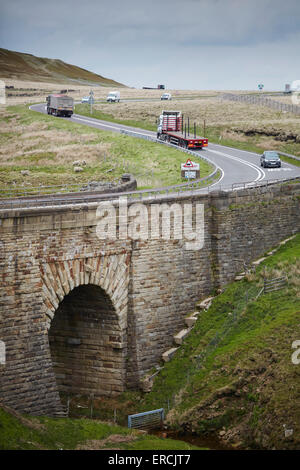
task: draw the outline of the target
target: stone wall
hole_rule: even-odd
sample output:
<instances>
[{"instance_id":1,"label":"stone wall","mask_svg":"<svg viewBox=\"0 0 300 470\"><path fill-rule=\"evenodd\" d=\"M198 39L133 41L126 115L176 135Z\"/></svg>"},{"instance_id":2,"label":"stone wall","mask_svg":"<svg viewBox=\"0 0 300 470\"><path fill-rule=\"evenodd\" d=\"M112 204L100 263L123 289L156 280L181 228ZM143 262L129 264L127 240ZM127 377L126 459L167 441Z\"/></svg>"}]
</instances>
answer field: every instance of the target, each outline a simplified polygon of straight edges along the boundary
<instances>
[{"instance_id":1,"label":"stone wall","mask_svg":"<svg viewBox=\"0 0 300 470\"><path fill-rule=\"evenodd\" d=\"M287 236L299 231L300 221L299 200L300 184L292 184L227 193L217 192L206 195L162 196L160 201L147 199L146 205L162 202L171 204L202 203L205 208L205 236L203 249L193 251L186 251L183 240L99 240L95 230L97 204L8 211L1 213L0 236L0 266L1 272L0 299L0 339L6 343L6 364L0 368L0 400L18 410L35 414L57 414L62 410L58 391L115 395L127 387L137 387L143 374L160 360L161 355L172 342L172 336L184 325L184 316L194 308L194 304L217 287L225 285L241 268L241 262L234 259L253 260Z\"/></svg>"}]
</instances>

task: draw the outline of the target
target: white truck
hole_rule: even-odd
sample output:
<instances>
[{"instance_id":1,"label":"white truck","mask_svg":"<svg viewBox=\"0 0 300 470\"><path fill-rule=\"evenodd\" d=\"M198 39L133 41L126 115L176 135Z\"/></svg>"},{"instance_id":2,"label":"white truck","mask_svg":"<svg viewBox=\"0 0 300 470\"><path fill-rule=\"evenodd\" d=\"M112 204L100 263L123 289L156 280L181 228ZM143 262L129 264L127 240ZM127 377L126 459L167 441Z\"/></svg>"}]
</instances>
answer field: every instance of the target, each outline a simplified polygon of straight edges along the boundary
<instances>
[{"instance_id":1,"label":"white truck","mask_svg":"<svg viewBox=\"0 0 300 470\"><path fill-rule=\"evenodd\" d=\"M107 96L106 101L109 102L120 102L120 92L118 91L114 91L110 92Z\"/></svg>"}]
</instances>

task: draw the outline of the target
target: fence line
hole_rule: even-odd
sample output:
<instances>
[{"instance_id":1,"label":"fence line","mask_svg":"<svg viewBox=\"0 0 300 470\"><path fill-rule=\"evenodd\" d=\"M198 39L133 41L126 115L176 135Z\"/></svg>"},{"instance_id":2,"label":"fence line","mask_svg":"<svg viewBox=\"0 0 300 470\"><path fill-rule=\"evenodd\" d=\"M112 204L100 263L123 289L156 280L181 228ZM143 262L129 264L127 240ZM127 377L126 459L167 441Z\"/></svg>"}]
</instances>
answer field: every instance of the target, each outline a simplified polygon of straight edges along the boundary
<instances>
[{"instance_id":1,"label":"fence line","mask_svg":"<svg viewBox=\"0 0 300 470\"><path fill-rule=\"evenodd\" d=\"M287 277L285 276L281 276L283 277L280 277L269 280L264 279L264 293L267 293L279 290L283 288L287 283Z\"/></svg>"},{"instance_id":2,"label":"fence line","mask_svg":"<svg viewBox=\"0 0 300 470\"><path fill-rule=\"evenodd\" d=\"M212 187L203 185L203 181L199 180L192 182L172 186L145 190L140 190L116 193L105 193L97 194L97 192L88 194L81 193L80 196L75 193L66 193L64 198L58 196L54 194L49 195L45 195L45 199L32 198L28 199L0 199L0 211L5 210L9 210L25 208L32 208L59 207L77 204L87 204L99 202L105 200L117 200L118 197L127 197L129 202L140 201L150 199L167 199L173 197L178 197L182 195L191 196L202 194L207 195L213 192L218 191L229 192L248 189L261 189L262 194L269 187L281 183L287 183L291 181L300 181L299 177L292 178L265 180L251 182L235 183L224 185L215 183Z\"/></svg>"},{"instance_id":3,"label":"fence line","mask_svg":"<svg viewBox=\"0 0 300 470\"><path fill-rule=\"evenodd\" d=\"M221 95L221 99L239 102L245 102L251 104L255 104L269 107L278 111L283 111L292 113L300 116L300 105L289 104L281 102L268 98L264 96L254 94L248 95L250 94L238 94L226 93Z\"/></svg>"}]
</instances>

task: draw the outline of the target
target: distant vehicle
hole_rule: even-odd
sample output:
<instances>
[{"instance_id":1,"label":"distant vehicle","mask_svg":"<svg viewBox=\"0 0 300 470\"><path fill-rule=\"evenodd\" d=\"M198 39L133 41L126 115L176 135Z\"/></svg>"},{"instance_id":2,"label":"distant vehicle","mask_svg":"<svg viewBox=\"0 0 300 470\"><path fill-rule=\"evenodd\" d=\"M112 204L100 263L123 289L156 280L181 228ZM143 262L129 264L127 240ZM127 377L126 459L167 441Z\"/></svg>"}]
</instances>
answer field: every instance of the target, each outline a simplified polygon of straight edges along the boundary
<instances>
[{"instance_id":1,"label":"distant vehicle","mask_svg":"<svg viewBox=\"0 0 300 470\"><path fill-rule=\"evenodd\" d=\"M93 103L92 104L94 103L94 99L89 96L86 96L82 98L81 103L87 103L89 104Z\"/></svg>"},{"instance_id":2,"label":"distant vehicle","mask_svg":"<svg viewBox=\"0 0 300 470\"><path fill-rule=\"evenodd\" d=\"M292 92L297 93L299 93L300 91L300 80L294 80L292 83L290 88Z\"/></svg>"},{"instance_id":3,"label":"distant vehicle","mask_svg":"<svg viewBox=\"0 0 300 470\"><path fill-rule=\"evenodd\" d=\"M68 96L64 94L52 94L47 96L46 100L47 104L47 114L55 115L56 116L71 117L73 113L74 107L74 102L73 98Z\"/></svg>"},{"instance_id":4,"label":"distant vehicle","mask_svg":"<svg viewBox=\"0 0 300 470\"><path fill-rule=\"evenodd\" d=\"M285 87L284 93L287 94L291 94L292 92L290 84L286 84Z\"/></svg>"},{"instance_id":5,"label":"distant vehicle","mask_svg":"<svg viewBox=\"0 0 300 470\"><path fill-rule=\"evenodd\" d=\"M267 167L281 167L281 160L277 152L275 151L265 151L261 156L260 162L262 167L266 168Z\"/></svg>"},{"instance_id":6,"label":"distant vehicle","mask_svg":"<svg viewBox=\"0 0 300 470\"><path fill-rule=\"evenodd\" d=\"M120 92L118 91L112 91L114 92L110 92L107 96L106 101L109 102L120 102Z\"/></svg>"},{"instance_id":7,"label":"distant vehicle","mask_svg":"<svg viewBox=\"0 0 300 470\"><path fill-rule=\"evenodd\" d=\"M159 89L165 89L165 85L161 84L160 84L156 87Z\"/></svg>"},{"instance_id":8,"label":"distant vehicle","mask_svg":"<svg viewBox=\"0 0 300 470\"><path fill-rule=\"evenodd\" d=\"M171 100L172 98L171 94L169 93L165 93L161 96L161 100Z\"/></svg>"}]
</instances>

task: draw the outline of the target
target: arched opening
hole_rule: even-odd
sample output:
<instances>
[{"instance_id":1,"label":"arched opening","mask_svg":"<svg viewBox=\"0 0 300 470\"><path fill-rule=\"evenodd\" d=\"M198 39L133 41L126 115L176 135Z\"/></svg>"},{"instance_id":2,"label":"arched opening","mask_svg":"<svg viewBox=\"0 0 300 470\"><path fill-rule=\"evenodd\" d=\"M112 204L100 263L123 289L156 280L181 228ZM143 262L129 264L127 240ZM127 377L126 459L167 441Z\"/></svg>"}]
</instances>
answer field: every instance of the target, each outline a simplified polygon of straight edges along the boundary
<instances>
[{"instance_id":1,"label":"arched opening","mask_svg":"<svg viewBox=\"0 0 300 470\"><path fill-rule=\"evenodd\" d=\"M103 289L95 285L82 285L73 289L62 301L56 311L49 330L49 342L53 366L59 392L88 395L92 393L96 396L106 395L110 396L120 393L124 388L124 353L121 330L115 309L109 297Z\"/></svg>"}]
</instances>

